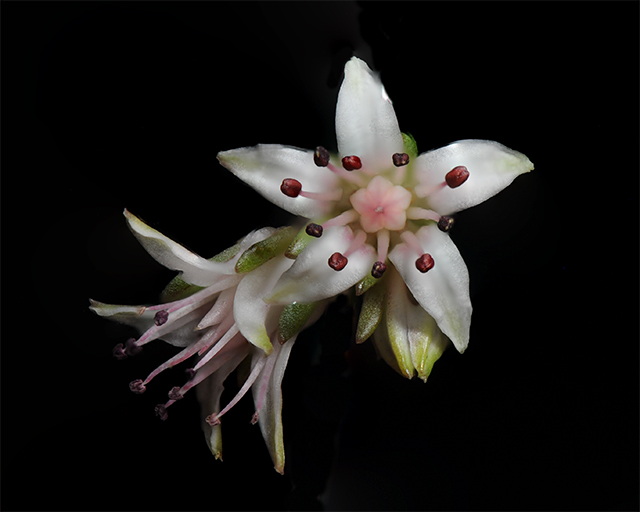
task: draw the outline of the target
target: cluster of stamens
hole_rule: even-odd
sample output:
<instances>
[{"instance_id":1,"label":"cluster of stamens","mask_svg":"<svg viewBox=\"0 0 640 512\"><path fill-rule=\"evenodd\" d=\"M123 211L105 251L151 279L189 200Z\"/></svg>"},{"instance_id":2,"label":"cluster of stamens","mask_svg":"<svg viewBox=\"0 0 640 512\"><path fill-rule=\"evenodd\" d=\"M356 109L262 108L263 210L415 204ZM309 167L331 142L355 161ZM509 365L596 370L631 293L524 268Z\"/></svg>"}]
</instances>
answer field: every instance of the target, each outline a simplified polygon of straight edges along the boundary
<instances>
[{"instance_id":1,"label":"cluster of stamens","mask_svg":"<svg viewBox=\"0 0 640 512\"><path fill-rule=\"evenodd\" d=\"M356 223L354 239L345 253L334 252L328 260L328 264L334 271L340 271L346 267L349 255L358 250L367 240L369 233L377 237L378 257L371 270L371 275L378 280L387 269L386 261L390 240L390 232L405 230L406 220L424 220L436 222L439 229L444 232L451 231L455 220L449 216L442 216L434 211L410 205L416 196L400 185L394 185L387 179L382 176L371 179L360 157L352 154L341 159L341 166L332 165L330 152L320 145L314 151L313 159L316 166L328 168L346 182L358 187L348 198L353 207L320 224L313 222L307 224L305 231L310 237L321 238L325 228ZM342 198L342 189L321 193L304 190L299 180L287 178L282 181L281 192L290 198L303 197L311 199L337 201ZM419 197L425 197L445 187L457 188L467 181L470 173L465 166L459 165L450 170L444 177L442 182L428 190L420 190ZM423 253L417 240L412 240L410 244L419 254L415 266L418 271L425 273L435 266L434 258L428 253ZM397 169L409 164L410 158L407 153L394 153L391 158L391 162ZM352 173L360 169L363 173ZM398 173L395 178L405 176Z\"/></svg>"}]
</instances>

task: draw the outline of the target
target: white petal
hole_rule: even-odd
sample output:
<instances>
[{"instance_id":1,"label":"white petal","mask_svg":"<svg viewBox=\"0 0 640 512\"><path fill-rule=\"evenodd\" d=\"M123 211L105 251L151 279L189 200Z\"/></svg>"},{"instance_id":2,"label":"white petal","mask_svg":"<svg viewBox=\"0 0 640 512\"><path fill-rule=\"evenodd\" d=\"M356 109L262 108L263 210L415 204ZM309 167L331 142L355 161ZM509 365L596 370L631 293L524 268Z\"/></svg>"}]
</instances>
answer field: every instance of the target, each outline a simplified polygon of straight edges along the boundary
<instances>
[{"instance_id":1,"label":"white petal","mask_svg":"<svg viewBox=\"0 0 640 512\"><path fill-rule=\"evenodd\" d=\"M207 260L193 253L149 226L125 209L124 214L131 230L141 244L150 255L160 263L170 269L182 271L181 279L187 283L202 286L208 286L214 283L222 276L233 273L233 267L228 263L220 263Z\"/></svg>"},{"instance_id":2,"label":"white petal","mask_svg":"<svg viewBox=\"0 0 640 512\"><path fill-rule=\"evenodd\" d=\"M344 67L345 77L339 92L336 111L336 132L339 152L341 157L352 155L360 157L364 168L379 171L392 167L392 154L403 151L403 141L396 117L394 109L379 78L371 70L364 61L354 57Z\"/></svg>"},{"instance_id":3,"label":"white petal","mask_svg":"<svg viewBox=\"0 0 640 512\"><path fill-rule=\"evenodd\" d=\"M285 457L283 437L282 410L282 392L281 385L291 349L296 339L297 334L283 345L276 343L270 358L276 358L272 367L269 363L263 372L270 370L270 375L264 374L268 379L261 409L259 413L259 425L276 470L282 474L284 470ZM254 402L257 408L262 392L263 375L260 375L252 387Z\"/></svg>"},{"instance_id":4,"label":"white petal","mask_svg":"<svg viewBox=\"0 0 640 512\"><path fill-rule=\"evenodd\" d=\"M325 230L321 238L310 242L289 270L283 274L270 295L263 300L270 303L287 305L296 302L309 303L335 296L341 293L357 283L369 273L375 260L376 252L370 245L366 244L352 254L348 256L348 264L340 271L335 271L327 264L331 255L336 252L345 253L354 237L352 230L348 227L333 227Z\"/></svg>"},{"instance_id":5,"label":"white petal","mask_svg":"<svg viewBox=\"0 0 640 512\"><path fill-rule=\"evenodd\" d=\"M415 261L419 256L405 243L398 244L389 254L389 258L400 273L416 300L435 320L441 331L450 338L457 350L462 353L468 345L472 309L469 294L469 276L467 268L457 248L448 235L442 232L433 224L420 229L416 234L424 252L431 254L436 265L423 275L415 266Z\"/></svg>"},{"instance_id":6,"label":"white petal","mask_svg":"<svg viewBox=\"0 0 640 512\"><path fill-rule=\"evenodd\" d=\"M422 154L414 161L413 166L420 183L415 191L421 196L428 194L426 206L442 215L454 213L481 203L506 188L518 175L531 171L534 166L527 157L496 142L481 140L461 140L439 149ZM457 188L437 187L444 182L446 174L457 166L465 166L469 172L469 179Z\"/></svg>"},{"instance_id":7,"label":"white petal","mask_svg":"<svg viewBox=\"0 0 640 512\"><path fill-rule=\"evenodd\" d=\"M293 198L282 193L280 189L283 180L289 178L298 180L302 185L302 190L315 193L330 192L338 188L338 177L327 168L315 166L313 159L313 151L275 144L261 144L254 147L245 147L218 153L217 157L222 165L273 203L295 215L311 218L319 217L329 212L332 206L331 202L312 199L300 196Z\"/></svg>"},{"instance_id":8,"label":"white petal","mask_svg":"<svg viewBox=\"0 0 640 512\"><path fill-rule=\"evenodd\" d=\"M265 263L245 276L238 286L234 301L234 319L243 336L251 343L260 348L268 354L272 349L268 328L266 324L267 316L273 306L265 303L262 299L274 286L282 274L292 266L294 261L283 256L279 256Z\"/></svg>"},{"instance_id":9,"label":"white petal","mask_svg":"<svg viewBox=\"0 0 640 512\"><path fill-rule=\"evenodd\" d=\"M389 288L387 298L387 306L385 316L385 322L388 334L389 342L394 356L401 374L408 378L412 378L415 370L410 343L407 317L408 311L411 306L407 288L401 277L395 272L389 276Z\"/></svg>"}]
</instances>

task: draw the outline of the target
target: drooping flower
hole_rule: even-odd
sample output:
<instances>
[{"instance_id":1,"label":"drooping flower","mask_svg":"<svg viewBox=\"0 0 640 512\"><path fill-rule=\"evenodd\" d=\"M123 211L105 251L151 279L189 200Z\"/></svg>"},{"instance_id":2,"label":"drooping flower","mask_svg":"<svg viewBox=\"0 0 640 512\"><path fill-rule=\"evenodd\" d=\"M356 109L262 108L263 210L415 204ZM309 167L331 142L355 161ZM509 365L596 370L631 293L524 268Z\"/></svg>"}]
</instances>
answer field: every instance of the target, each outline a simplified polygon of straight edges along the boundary
<instances>
[{"instance_id":1,"label":"drooping flower","mask_svg":"<svg viewBox=\"0 0 640 512\"><path fill-rule=\"evenodd\" d=\"M414 139L400 131L393 107L379 79L364 62L354 57L345 65L345 77L339 93L336 113L337 155L318 145L313 151L268 143L218 153L218 162L275 204L304 220L300 227L266 228L253 232L209 261L195 255L124 211L132 232L154 258L167 267L181 272L162 293L162 304L154 306L114 306L91 301L91 309L99 315L138 327L141 337L116 346L113 354L120 359L136 354L149 341L160 339L183 349L145 378L131 382L130 388L140 394L158 373L192 357L197 358L187 383L170 391L168 401L155 409L164 420L169 406L195 385L202 405L206 440L217 459L221 457L220 418L252 387L256 412L252 421L259 423L277 470L284 471L281 382L290 351L299 332L317 320L330 300L351 290L363 300L355 340L359 344L371 337L381 357L402 375L426 380L434 364L451 342L460 353L468 347L472 307L469 296L469 276L465 263L448 233L454 224L452 214L485 201L505 188L519 175L534 169L527 157L492 141L464 140L419 155ZM220 403L224 380L246 358L250 358L250 374L234 399L222 409Z\"/></svg>"}]
</instances>

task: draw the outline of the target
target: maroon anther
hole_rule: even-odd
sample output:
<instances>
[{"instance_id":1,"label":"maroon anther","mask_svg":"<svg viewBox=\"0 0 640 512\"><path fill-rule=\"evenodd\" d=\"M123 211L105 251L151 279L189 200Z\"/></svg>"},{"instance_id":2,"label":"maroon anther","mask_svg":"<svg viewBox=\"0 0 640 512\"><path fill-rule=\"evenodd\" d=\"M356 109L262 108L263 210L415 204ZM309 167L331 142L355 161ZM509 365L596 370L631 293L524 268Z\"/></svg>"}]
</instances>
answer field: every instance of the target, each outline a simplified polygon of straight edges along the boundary
<instances>
[{"instance_id":1,"label":"maroon anther","mask_svg":"<svg viewBox=\"0 0 640 512\"><path fill-rule=\"evenodd\" d=\"M393 164L397 167L403 166L408 164L410 159L408 154L404 153L396 153L392 155Z\"/></svg>"},{"instance_id":2,"label":"maroon anther","mask_svg":"<svg viewBox=\"0 0 640 512\"><path fill-rule=\"evenodd\" d=\"M169 313L165 310L160 310L155 314L154 318L154 322L156 326L161 326L165 324L168 320L169 316Z\"/></svg>"},{"instance_id":3,"label":"maroon anther","mask_svg":"<svg viewBox=\"0 0 640 512\"><path fill-rule=\"evenodd\" d=\"M373 265L371 272L371 274L374 278L378 279L382 277L387 268L386 264L380 261L376 261Z\"/></svg>"},{"instance_id":4,"label":"maroon anther","mask_svg":"<svg viewBox=\"0 0 640 512\"><path fill-rule=\"evenodd\" d=\"M305 230L308 235L314 237L318 238L322 236L323 232L323 228L320 224L311 223L306 226Z\"/></svg>"},{"instance_id":5,"label":"maroon anther","mask_svg":"<svg viewBox=\"0 0 640 512\"><path fill-rule=\"evenodd\" d=\"M260 412L256 411L253 416L251 420L251 424L254 425L259 422L259 413Z\"/></svg>"},{"instance_id":6,"label":"maroon anther","mask_svg":"<svg viewBox=\"0 0 640 512\"><path fill-rule=\"evenodd\" d=\"M129 386L131 391L137 394L141 394L145 392L146 391L146 387L141 379L137 379L135 380L130 382Z\"/></svg>"},{"instance_id":7,"label":"maroon anther","mask_svg":"<svg viewBox=\"0 0 640 512\"><path fill-rule=\"evenodd\" d=\"M125 346L125 354L131 357L132 357L140 353L143 349L142 347L137 345L136 342L135 338L130 338L126 341Z\"/></svg>"},{"instance_id":8,"label":"maroon anther","mask_svg":"<svg viewBox=\"0 0 640 512\"><path fill-rule=\"evenodd\" d=\"M297 179L287 178L283 180L280 188L282 193L289 197L295 198L300 194L302 187L301 183Z\"/></svg>"},{"instance_id":9,"label":"maroon anther","mask_svg":"<svg viewBox=\"0 0 640 512\"><path fill-rule=\"evenodd\" d=\"M340 271L345 268L349 260L339 252L334 252L330 257L328 261L329 266L336 271Z\"/></svg>"},{"instance_id":10,"label":"maroon anther","mask_svg":"<svg viewBox=\"0 0 640 512\"><path fill-rule=\"evenodd\" d=\"M162 404L158 404L155 408L155 413L162 421L166 421L168 417L167 407L166 406Z\"/></svg>"},{"instance_id":11,"label":"maroon anther","mask_svg":"<svg viewBox=\"0 0 640 512\"><path fill-rule=\"evenodd\" d=\"M451 188L456 188L463 184L467 180L469 176L469 172L465 166L457 166L447 173L445 177L446 184Z\"/></svg>"},{"instance_id":12,"label":"maroon anther","mask_svg":"<svg viewBox=\"0 0 640 512\"><path fill-rule=\"evenodd\" d=\"M179 386L175 386L169 391L168 395L171 400L178 400L182 399L184 395L182 394L181 389Z\"/></svg>"},{"instance_id":13,"label":"maroon anther","mask_svg":"<svg viewBox=\"0 0 640 512\"><path fill-rule=\"evenodd\" d=\"M114 347L112 352L114 357L119 360L123 360L127 358L128 356L125 351L122 343L119 343Z\"/></svg>"},{"instance_id":14,"label":"maroon anther","mask_svg":"<svg viewBox=\"0 0 640 512\"><path fill-rule=\"evenodd\" d=\"M211 427L218 425L222 422L217 418L216 414L211 414L206 417L205 420Z\"/></svg>"},{"instance_id":15,"label":"maroon anther","mask_svg":"<svg viewBox=\"0 0 640 512\"><path fill-rule=\"evenodd\" d=\"M315 165L321 167L325 167L329 165L330 159L330 154L328 150L322 146L318 146L315 150L314 155L314 161Z\"/></svg>"},{"instance_id":16,"label":"maroon anther","mask_svg":"<svg viewBox=\"0 0 640 512\"><path fill-rule=\"evenodd\" d=\"M188 376L189 379L193 379L197 373L197 372L198 371L193 368L189 368L185 370L185 372Z\"/></svg>"},{"instance_id":17,"label":"maroon anther","mask_svg":"<svg viewBox=\"0 0 640 512\"><path fill-rule=\"evenodd\" d=\"M347 156L342 159L342 163L344 170L351 171L359 169L362 167L362 163L359 157L355 156Z\"/></svg>"},{"instance_id":18,"label":"maroon anther","mask_svg":"<svg viewBox=\"0 0 640 512\"><path fill-rule=\"evenodd\" d=\"M425 253L417 259L415 263L416 267L421 273L425 273L434 267L435 263L431 255L427 253Z\"/></svg>"},{"instance_id":19,"label":"maroon anther","mask_svg":"<svg viewBox=\"0 0 640 512\"><path fill-rule=\"evenodd\" d=\"M454 224L454 218L449 216L442 216L438 222L437 225L439 229L443 232L447 232L452 229L452 228Z\"/></svg>"}]
</instances>

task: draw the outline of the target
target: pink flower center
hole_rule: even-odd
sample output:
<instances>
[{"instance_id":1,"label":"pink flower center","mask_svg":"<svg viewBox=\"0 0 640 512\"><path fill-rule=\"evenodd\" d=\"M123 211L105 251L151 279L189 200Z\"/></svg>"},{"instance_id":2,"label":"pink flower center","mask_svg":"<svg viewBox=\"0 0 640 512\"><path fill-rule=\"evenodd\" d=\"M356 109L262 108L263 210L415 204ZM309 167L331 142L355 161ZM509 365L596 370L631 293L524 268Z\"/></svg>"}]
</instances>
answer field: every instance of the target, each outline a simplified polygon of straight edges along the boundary
<instances>
[{"instance_id":1,"label":"pink flower center","mask_svg":"<svg viewBox=\"0 0 640 512\"><path fill-rule=\"evenodd\" d=\"M376 176L369 183L366 188L361 188L350 197L350 202L360 217L360 223L365 232L374 233L382 229L386 229L394 231L404 229L407 217L406 213L412 199L412 194L402 186L394 185L388 180L381 176Z\"/></svg>"}]
</instances>

